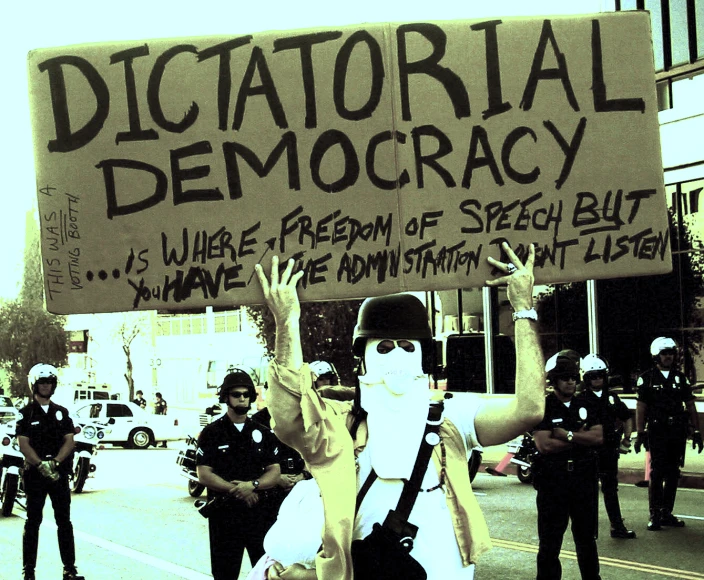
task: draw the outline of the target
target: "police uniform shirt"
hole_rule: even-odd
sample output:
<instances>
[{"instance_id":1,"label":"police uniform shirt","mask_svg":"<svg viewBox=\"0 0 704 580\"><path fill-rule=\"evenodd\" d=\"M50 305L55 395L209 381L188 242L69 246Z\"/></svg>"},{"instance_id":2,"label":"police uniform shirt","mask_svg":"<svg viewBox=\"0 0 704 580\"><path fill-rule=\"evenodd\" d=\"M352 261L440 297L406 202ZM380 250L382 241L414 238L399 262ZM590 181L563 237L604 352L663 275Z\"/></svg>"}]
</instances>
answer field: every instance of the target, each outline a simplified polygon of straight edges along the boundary
<instances>
[{"instance_id":1,"label":"police uniform shirt","mask_svg":"<svg viewBox=\"0 0 704 580\"><path fill-rule=\"evenodd\" d=\"M196 464L210 466L215 474L228 481L236 480L251 481L259 478L264 472L267 466L278 463L278 451L277 440L266 427L247 418L241 431L235 426L228 416L224 415L203 429L198 441L199 448L196 458Z\"/></svg>"},{"instance_id":2,"label":"police uniform shirt","mask_svg":"<svg viewBox=\"0 0 704 580\"><path fill-rule=\"evenodd\" d=\"M577 432L585 425L590 427L602 423L600 408L592 401L586 398L572 397L569 407L559 400L553 392L546 396L545 407L545 413L541 422L535 427L534 431L551 431L556 428L561 428L567 431ZM591 447L574 444L569 448L559 452L542 455L547 459L553 461L588 458L594 454Z\"/></svg>"},{"instance_id":3,"label":"police uniform shirt","mask_svg":"<svg viewBox=\"0 0 704 580\"><path fill-rule=\"evenodd\" d=\"M684 404L695 398L688 380L684 374L674 370L670 370L667 379L658 368L653 368L641 375L637 382L637 400L648 405L647 420L666 420L672 417L681 417L685 412Z\"/></svg>"},{"instance_id":4,"label":"police uniform shirt","mask_svg":"<svg viewBox=\"0 0 704 580\"><path fill-rule=\"evenodd\" d=\"M624 424L630 417L630 411L626 405L616 394L605 392L596 393L589 390L585 390L576 397L586 399L593 405L601 408L601 420L600 422L603 426L604 444L611 447L618 447L620 442L620 435L623 429L617 428L617 420Z\"/></svg>"},{"instance_id":5,"label":"police uniform shirt","mask_svg":"<svg viewBox=\"0 0 704 580\"><path fill-rule=\"evenodd\" d=\"M305 463L299 453L294 449L281 442L277 437L278 451L277 461L280 466L282 474L300 474L305 468ZM271 418L269 410L266 406L265 408L259 411L252 416L252 420L268 428L273 435L271 427Z\"/></svg>"},{"instance_id":6,"label":"police uniform shirt","mask_svg":"<svg viewBox=\"0 0 704 580\"><path fill-rule=\"evenodd\" d=\"M20 410L21 418L17 421L16 432L17 436L28 437L31 446L42 460L54 458L61 448L64 442L64 437L69 434L74 435L74 425L67 409L50 401L46 413L38 402L34 401ZM72 471L73 452L59 465L59 472L66 474Z\"/></svg>"}]
</instances>

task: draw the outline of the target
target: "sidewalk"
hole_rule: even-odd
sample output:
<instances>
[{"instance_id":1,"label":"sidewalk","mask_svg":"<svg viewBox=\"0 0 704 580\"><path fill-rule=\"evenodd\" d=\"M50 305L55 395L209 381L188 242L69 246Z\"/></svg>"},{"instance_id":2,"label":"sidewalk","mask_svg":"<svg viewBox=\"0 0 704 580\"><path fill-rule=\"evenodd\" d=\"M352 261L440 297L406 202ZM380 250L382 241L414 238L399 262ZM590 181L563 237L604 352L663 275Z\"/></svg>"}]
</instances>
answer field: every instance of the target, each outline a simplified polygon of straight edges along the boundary
<instances>
[{"instance_id":1,"label":"sidewalk","mask_svg":"<svg viewBox=\"0 0 704 580\"><path fill-rule=\"evenodd\" d=\"M680 487L700 489L704 489L704 453L698 454L691 446L691 441L688 442L685 460L685 466L682 470L682 476L680 482ZM620 456L619 465L619 482L633 484L643 481L645 476L645 453L642 449L639 455L632 451L628 454ZM506 445L486 447L484 450L480 472L484 472L486 467L495 467L507 453ZM503 471L508 475L515 475L515 464L511 464Z\"/></svg>"}]
</instances>

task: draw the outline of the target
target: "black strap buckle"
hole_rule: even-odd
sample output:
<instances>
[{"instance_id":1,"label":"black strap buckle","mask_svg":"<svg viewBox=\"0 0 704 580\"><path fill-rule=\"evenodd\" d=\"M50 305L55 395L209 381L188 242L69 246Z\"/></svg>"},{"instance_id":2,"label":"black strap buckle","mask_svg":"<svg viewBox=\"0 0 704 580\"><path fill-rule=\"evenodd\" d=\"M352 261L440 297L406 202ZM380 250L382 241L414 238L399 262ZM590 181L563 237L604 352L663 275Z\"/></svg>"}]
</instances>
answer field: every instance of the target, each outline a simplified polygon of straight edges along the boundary
<instances>
[{"instance_id":1,"label":"black strap buckle","mask_svg":"<svg viewBox=\"0 0 704 580\"><path fill-rule=\"evenodd\" d=\"M570 459L567 462L567 471L569 472L573 472L574 470L574 460Z\"/></svg>"}]
</instances>

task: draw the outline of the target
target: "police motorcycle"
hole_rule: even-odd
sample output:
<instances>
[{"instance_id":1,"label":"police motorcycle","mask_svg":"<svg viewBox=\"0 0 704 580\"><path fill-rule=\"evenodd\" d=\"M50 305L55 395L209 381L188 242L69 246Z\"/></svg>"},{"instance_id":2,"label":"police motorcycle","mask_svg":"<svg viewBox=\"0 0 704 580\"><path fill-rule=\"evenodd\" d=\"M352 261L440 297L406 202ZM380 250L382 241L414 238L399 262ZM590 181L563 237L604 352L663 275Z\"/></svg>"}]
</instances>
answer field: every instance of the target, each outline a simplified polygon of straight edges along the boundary
<instances>
[{"instance_id":1,"label":"police motorcycle","mask_svg":"<svg viewBox=\"0 0 704 580\"><path fill-rule=\"evenodd\" d=\"M179 451L176 462L181 468L181 475L187 479L187 486L188 492L191 497L200 497L206 487L199 483L196 468L196 457L198 450L197 438L189 435L186 439L186 449ZM205 413L199 415L199 420L200 426L204 427L209 424L222 413L222 409L220 405L216 404L211 407L206 408Z\"/></svg>"},{"instance_id":2,"label":"police motorcycle","mask_svg":"<svg viewBox=\"0 0 704 580\"><path fill-rule=\"evenodd\" d=\"M496 467L486 467L485 471L493 476L497 476L506 477L508 474L504 472L505 468L512 464L516 466L516 474L519 480L523 483L532 483L533 479L533 471L532 466L537 450L531 433L525 432L524 434L507 443L507 453Z\"/></svg>"},{"instance_id":3,"label":"police motorcycle","mask_svg":"<svg viewBox=\"0 0 704 580\"><path fill-rule=\"evenodd\" d=\"M188 492L191 497L197 497L201 496L205 488L198 480L196 469L196 457L198 450L198 446L197 439L189 435L186 440L187 450L180 450L176 462L181 468L181 475L187 479L187 484Z\"/></svg>"},{"instance_id":4,"label":"police motorcycle","mask_svg":"<svg viewBox=\"0 0 704 580\"><path fill-rule=\"evenodd\" d=\"M516 465L516 474L520 482L530 484L533 480L533 476L532 463L537 453L537 449L533 437L531 433L525 432L517 446L514 441L509 443L509 451L514 453L509 463ZM512 449L510 444L514 444Z\"/></svg>"},{"instance_id":5,"label":"police motorcycle","mask_svg":"<svg viewBox=\"0 0 704 580\"><path fill-rule=\"evenodd\" d=\"M15 502L24 509L24 496L23 473L24 457L20 450L19 442L16 436L16 421L0 426L0 452L2 456L0 463L0 495L2 516L9 517L12 513Z\"/></svg>"},{"instance_id":6,"label":"police motorcycle","mask_svg":"<svg viewBox=\"0 0 704 580\"><path fill-rule=\"evenodd\" d=\"M81 493L83 489L88 476L96 471L96 467L94 460L98 450L98 444L112 430L108 426L115 423L115 419L111 418L105 423L93 420L89 421L84 421L75 423L74 433L74 443L75 443L72 473L70 477L71 487L74 493Z\"/></svg>"}]
</instances>

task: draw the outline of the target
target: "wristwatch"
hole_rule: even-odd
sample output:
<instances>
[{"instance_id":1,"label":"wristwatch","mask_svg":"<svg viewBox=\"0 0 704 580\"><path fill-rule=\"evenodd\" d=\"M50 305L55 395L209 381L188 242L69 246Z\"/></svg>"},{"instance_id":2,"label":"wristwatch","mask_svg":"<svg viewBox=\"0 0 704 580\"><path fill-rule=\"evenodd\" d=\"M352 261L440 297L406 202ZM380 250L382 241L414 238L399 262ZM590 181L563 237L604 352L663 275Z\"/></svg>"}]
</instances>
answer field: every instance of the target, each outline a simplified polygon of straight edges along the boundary
<instances>
[{"instance_id":1,"label":"wristwatch","mask_svg":"<svg viewBox=\"0 0 704 580\"><path fill-rule=\"evenodd\" d=\"M530 309L517 311L512 313L512 321L515 322L520 319L528 319L537 322L538 320L538 316L537 312L534 307Z\"/></svg>"},{"instance_id":2,"label":"wristwatch","mask_svg":"<svg viewBox=\"0 0 704 580\"><path fill-rule=\"evenodd\" d=\"M568 431L566 436L567 442L572 442L574 435L572 431Z\"/></svg>"},{"instance_id":3,"label":"wristwatch","mask_svg":"<svg viewBox=\"0 0 704 580\"><path fill-rule=\"evenodd\" d=\"M259 488L260 482L258 480L254 480L253 479L252 484L255 490Z\"/></svg>"}]
</instances>

